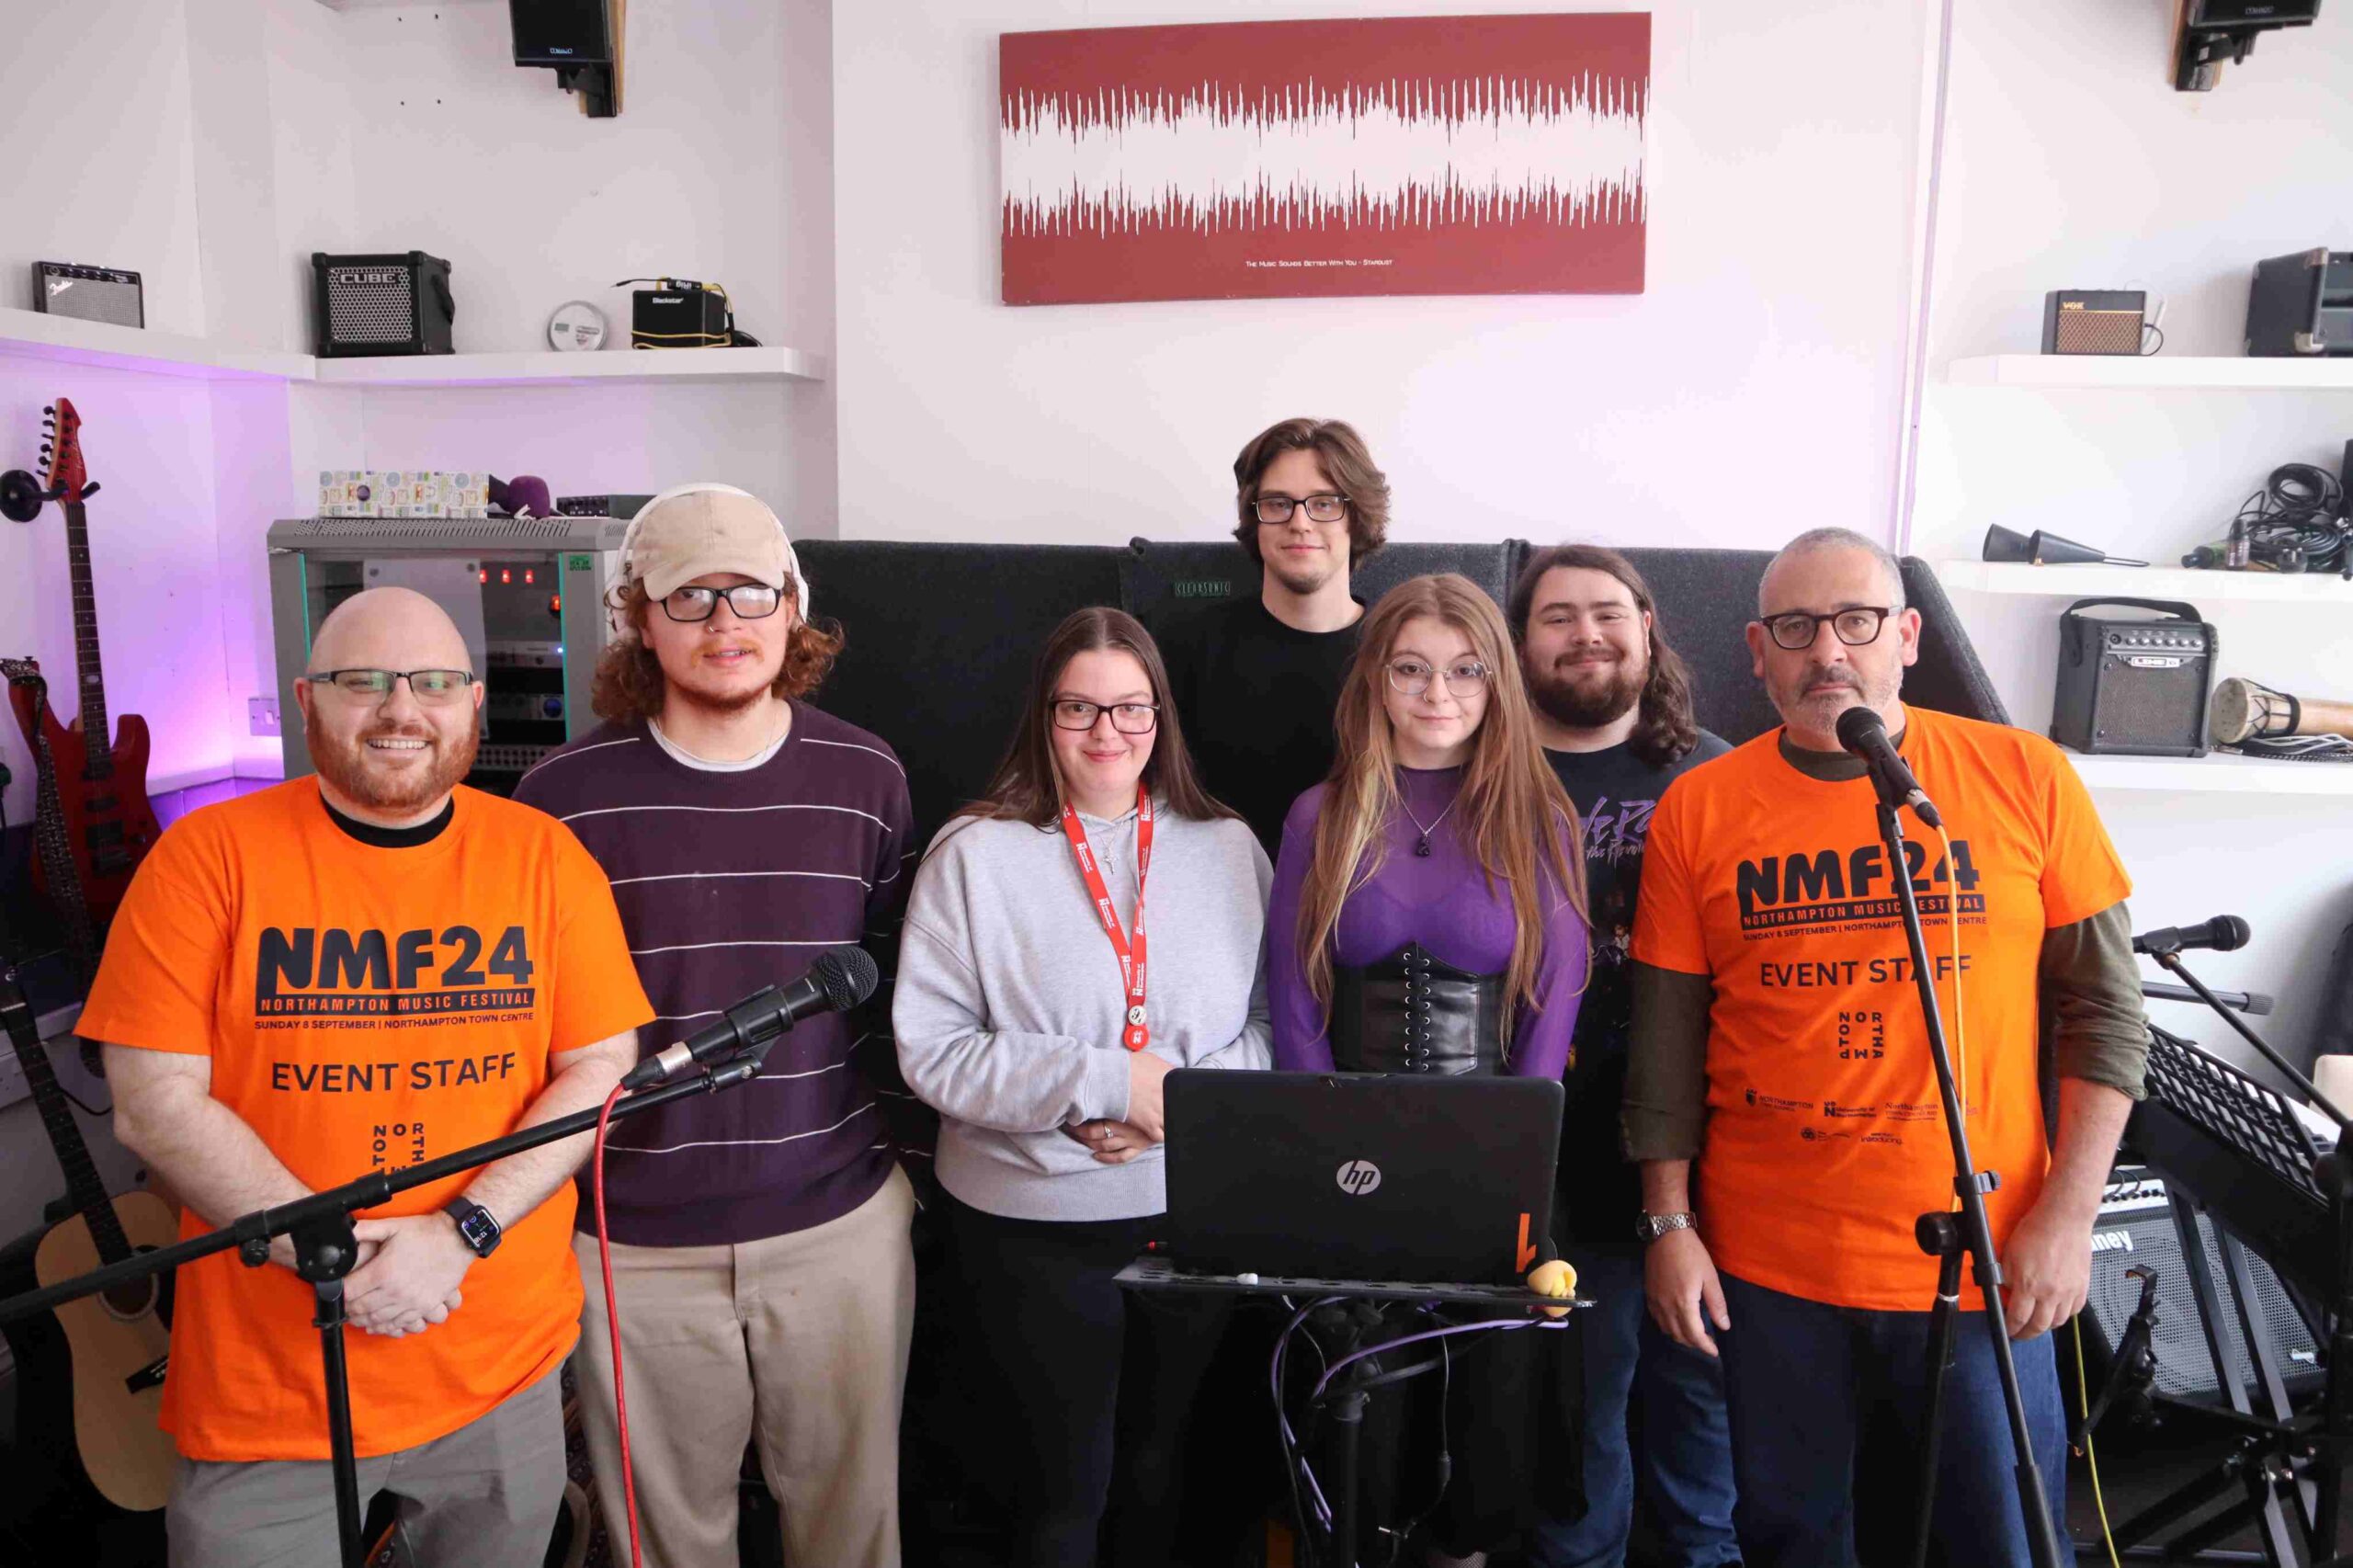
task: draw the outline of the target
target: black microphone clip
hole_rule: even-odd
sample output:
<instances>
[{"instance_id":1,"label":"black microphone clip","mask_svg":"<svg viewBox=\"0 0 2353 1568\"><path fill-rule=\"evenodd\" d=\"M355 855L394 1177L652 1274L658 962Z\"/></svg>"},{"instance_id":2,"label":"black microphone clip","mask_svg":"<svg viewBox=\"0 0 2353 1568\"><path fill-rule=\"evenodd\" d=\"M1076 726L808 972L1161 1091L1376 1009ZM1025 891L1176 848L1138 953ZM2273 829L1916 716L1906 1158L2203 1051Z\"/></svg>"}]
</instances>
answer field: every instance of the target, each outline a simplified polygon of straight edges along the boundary
<instances>
[{"instance_id":1,"label":"black microphone clip","mask_svg":"<svg viewBox=\"0 0 2353 1568\"><path fill-rule=\"evenodd\" d=\"M1842 748L1864 760L1882 803L1891 809L1908 804L1924 824L1934 829L1942 829L1941 814L1919 787L1909 767L1889 736L1884 720L1873 708L1859 703L1839 714L1835 730Z\"/></svg>"},{"instance_id":2,"label":"black microphone clip","mask_svg":"<svg viewBox=\"0 0 2353 1568\"><path fill-rule=\"evenodd\" d=\"M785 988L767 986L725 1010L718 1021L641 1061L622 1080L622 1088L633 1091L661 1084L713 1062L747 1062L756 1072L770 1043L805 1017L823 1012L845 1011L869 999L879 984L879 972L870 956L858 947L846 946L822 953L806 974Z\"/></svg>"}]
</instances>

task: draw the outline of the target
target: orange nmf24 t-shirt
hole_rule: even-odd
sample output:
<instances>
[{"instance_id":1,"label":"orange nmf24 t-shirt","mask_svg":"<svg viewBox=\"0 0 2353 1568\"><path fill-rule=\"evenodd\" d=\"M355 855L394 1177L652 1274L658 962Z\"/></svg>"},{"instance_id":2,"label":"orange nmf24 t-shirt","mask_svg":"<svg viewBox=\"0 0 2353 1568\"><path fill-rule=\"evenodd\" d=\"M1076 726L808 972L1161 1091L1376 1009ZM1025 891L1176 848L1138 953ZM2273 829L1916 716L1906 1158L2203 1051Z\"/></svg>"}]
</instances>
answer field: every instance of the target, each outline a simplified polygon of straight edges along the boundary
<instances>
[{"instance_id":1,"label":"orange nmf24 t-shirt","mask_svg":"<svg viewBox=\"0 0 2353 1568\"><path fill-rule=\"evenodd\" d=\"M1654 968L1710 976L1714 985L1707 1054L1709 1113L1695 1195L1701 1234L1721 1270L1785 1294L1850 1308L1923 1312L1931 1306L1938 1265L1915 1245L1915 1220L1952 1205L1952 1157L1909 956L1868 779L1829 783L1807 777L1780 756L1777 730L1675 781L1655 809L1648 843L1633 956ZM2045 931L2094 915L2127 896L2130 882L2078 778L2052 743L2018 729L1912 708L1900 750L1945 820L1952 854L1906 811L1905 861L1921 910L1932 976L1964 1095L1973 1163L2001 1178L1986 1202L1997 1247L2041 1192L2049 1154L2038 1083L2038 964ZM1959 902L1961 985L1957 1029L1950 925Z\"/></svg>"},{"instance_id":2,"label":"orange nmf24 t-shirt","mask_svg":"<svg viewBox=\"0 0 2353 1568\"><path fill-rule=\"evenodd\" d=\"M628 1031L651 1018L604 874L564 826L531 809L460 787L452 821L426 845L395 848L364 846L328 818L314 780L302 778L196 812L166 832L143 863L116 919L78 1033L121 1046L211 1057L210 1095L244 1120L295 1176L314 1190L439 1156L512 1131L550 1079L549 1058ZM348 1378L358 1453L391 1453L455 1431L555 1368L575 1341L582 1290L571 1246L575 1196L569 1181L530 1215L506 1215L502 1246L467 1271L461 1306L443 1324L396 1340L347 1330ZM285 1267L244 1267L232 1250L181 1267L162 1421L190 1460L324 1460L329 1449L312 1288ZM401 1193L369 1216L427 1214L466 1188L471 1171ZM234 1217L185 1214L183 1238Z\"/></svg>"}]
</instances>

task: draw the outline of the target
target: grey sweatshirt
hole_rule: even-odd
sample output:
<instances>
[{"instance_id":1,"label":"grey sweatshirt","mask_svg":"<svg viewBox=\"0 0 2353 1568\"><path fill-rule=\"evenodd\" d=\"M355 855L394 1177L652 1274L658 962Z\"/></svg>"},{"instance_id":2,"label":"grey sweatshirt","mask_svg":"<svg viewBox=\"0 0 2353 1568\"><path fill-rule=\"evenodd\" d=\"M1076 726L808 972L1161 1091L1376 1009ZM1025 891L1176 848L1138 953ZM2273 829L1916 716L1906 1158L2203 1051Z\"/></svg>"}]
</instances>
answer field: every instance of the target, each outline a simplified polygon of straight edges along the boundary
<instances>
[{"instance_id":1,"label":"grey sweatshirt","mask_svg":"<svg viewBox=\"0 0 2353 1568\"><path fill-rule=\"evenodd\" d=\"M966 818L951 822L935 839L914 882L900 949L892 1019L904 1081L941 1115L936 1173L955 1198L993 1215L1031 1220L1095 1221L1148 1216L1165 1210L1164 1150L1158 1146L1122 1165L1102 1165L1061 1128L1086 1119L1125 1119L1129 1097L1129 1055L1121 1041L1126 1003L1120 967L1063 832L1018 822ZM1157 812L1147 894L1148 1049L1176 1066L1263 1070L1271 1062L1261 943L1271 867L1247 824L1236 820L1194 821ZM1133 930L1136 814L1110 822L1081 815L1124 929Z\"/></svg>"}]
</instances>

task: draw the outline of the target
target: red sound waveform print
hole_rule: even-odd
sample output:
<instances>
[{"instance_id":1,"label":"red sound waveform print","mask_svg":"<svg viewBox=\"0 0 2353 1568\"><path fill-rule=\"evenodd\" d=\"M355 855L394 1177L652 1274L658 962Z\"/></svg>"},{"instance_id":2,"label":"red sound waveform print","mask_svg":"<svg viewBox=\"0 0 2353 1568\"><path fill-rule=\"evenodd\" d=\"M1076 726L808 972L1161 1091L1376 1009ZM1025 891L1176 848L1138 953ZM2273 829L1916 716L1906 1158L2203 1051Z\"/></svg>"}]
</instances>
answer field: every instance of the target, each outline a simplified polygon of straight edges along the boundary
<instances>
[{"instance_id":1,"label":"red sound waveform print","mask_svg":"<svg viewBox=\"0 0 2353 1568\"><path fill-rule=\"evenodd\" d=\"M1222 25L1003 35L1000 41L1001 241L1006 303L1317 295L1640 291L1643 286L1649 20L1644 14Z\"/></svg>"}]
</instances>

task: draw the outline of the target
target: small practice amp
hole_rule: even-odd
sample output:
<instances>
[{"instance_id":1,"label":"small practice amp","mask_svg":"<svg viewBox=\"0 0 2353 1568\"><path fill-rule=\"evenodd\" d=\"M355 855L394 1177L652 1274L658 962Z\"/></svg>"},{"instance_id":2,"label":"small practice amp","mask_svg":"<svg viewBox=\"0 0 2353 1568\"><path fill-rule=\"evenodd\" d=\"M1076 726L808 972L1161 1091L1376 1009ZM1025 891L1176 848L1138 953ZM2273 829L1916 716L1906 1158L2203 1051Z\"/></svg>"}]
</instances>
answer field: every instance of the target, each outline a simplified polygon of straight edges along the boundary
<instances>
[{"instance_id":1,"label":"small practice amp","mask_svg":"<svg viewBox=\"0 0 2353 1568\"><path fill-rule=\"evenodd\" d=\"M450 263L419 251L392 254L334 256L314 252L314 352L320 358L441 354L453 353L451 329L455 312L449 283Z\"/></svg>"},{"instance_id":2,"label":"small practice amp","mask_svg":"<svg viewBox=\"0 0 2353 1568\"><path fill-rule=\"evenodd\" d=\"M2322 248L2262 261L2256 267L2251 289L2245 329L2245 353L2253 357L2353 356L2353 252L2334 252Z\"/></svg>"},{"instance_id":3,"label":"small practice amp","mask_svg":"<svg viewBox=\"0 0 2353 1568\"><path fill-rule=\"evenodd\" d=\"M143 293L140 273L109 268L48 262L33 263L35 309L40 312L134 327L143 327Z\"/></svg>"},{"instance_id":4,"label":"small practice amp","mask_svg":"<svg viewBox=\"0 0 2353 1568\"><path fill-rule=\"evenodd\" d=\"M733 341L732 311L724 290L690 280L663 278L652 287L632 291L631 347L637 349L729 347Z\"/></svg>"},{"instance_id":5,"label":"small practice amp","mask_svg":"<svg viewBox=\"0 0 2353 1568\"><path fill-rule=\"evenodd\" d=\"M2046 293L2041 350L2046 355L2098 355L2138 356L2142 351L2146 304L2144 290L2055 290Z\"/></svg>"},{"instance_id":6,"label":"small practice amp","mask_svg":"<svg viewBox=\"0 0 2353 1568\"><path fill-rule=\"evenodd\" d=\"M2135 1266L2150 1268L2158 1276L2157 1315L2151 1343L2156 1356L2155 1392L2216 1407L2229 1403L2200 1326L2188 1268L2204 1267L2226 1313L2233 1300L2211 1216L2197 1216L2203 1257L2186 1264L2165 1183L2143 1166L2120 1166L2106 1188L2093 1231L2086 1328L2096 1357L2112 1353L2138 1301L2140 1283L2126 1275ZM2273 1270L2250 1250L2246 1254L2254 1300L2249 1305L2268 1332L2287 1392L2293 1397L2317 1391L2324 1380L2318 1346ZM2221 1335L2233 1360L2233 1376L2250 1392L2256 1388L2255 1370L2234 1317Z\"/></svg>"},{"instance_id":7,"label":"small practice amp","mask_svg":"<svg viewBox=\"0 0 2353 1568\"><path fill-rule=\"evenodd\" d=\"M2209 692L2218 649L2218 633L2186 602L2110 597L2078 599L2063 613L2051 739L2082 754L2196 756L2206 754ZM2162 619L2126 619L2086 613L2105 606L2154 613Z\"/></svg>"}]
</instances>

